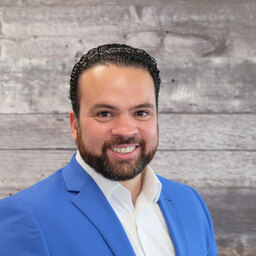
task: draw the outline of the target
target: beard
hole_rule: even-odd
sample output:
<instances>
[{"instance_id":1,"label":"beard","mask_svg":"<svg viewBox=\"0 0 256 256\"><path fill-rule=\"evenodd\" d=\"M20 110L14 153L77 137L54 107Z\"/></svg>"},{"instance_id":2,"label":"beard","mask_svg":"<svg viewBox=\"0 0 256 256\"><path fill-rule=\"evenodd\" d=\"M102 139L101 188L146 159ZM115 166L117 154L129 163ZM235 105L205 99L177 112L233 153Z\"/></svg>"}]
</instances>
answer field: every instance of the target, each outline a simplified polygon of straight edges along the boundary
<instances>
[{"instance_id":1,"label":"beard","mask_svg":"<svg viewBox=\"0 0 256 256\"><path fill-rule=\"evenodd\" d=\"M78 130L76 143L82 159L98 173L111 180L120 181L124 181L132 179L142 172L145 168L150 162L155 154L157 149L158 141L155 147L151 149L147 154L146 149L146 145L145 141L136 137L125 138L121 137L117 137L109 141L104 142L101 151L101 155L97 155L92 152L87 148L83 142L81 133L79 128ZM122 144L139 144L140 148L140 153L136 159L114 160L110 160L107 154L107 149L110 149L112 145L120 145Z\"/></svg>"}]
</instances>

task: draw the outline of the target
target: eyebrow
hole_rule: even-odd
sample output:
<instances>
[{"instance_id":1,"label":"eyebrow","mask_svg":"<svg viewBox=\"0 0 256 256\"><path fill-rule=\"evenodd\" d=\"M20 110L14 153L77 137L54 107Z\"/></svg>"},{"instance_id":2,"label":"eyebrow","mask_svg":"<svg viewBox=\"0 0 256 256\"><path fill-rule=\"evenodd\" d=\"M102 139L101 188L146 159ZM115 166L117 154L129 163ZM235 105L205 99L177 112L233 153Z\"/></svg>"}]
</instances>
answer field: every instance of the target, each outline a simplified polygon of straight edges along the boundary
<instances>
[{"instance_id":1,"label":"eyebrow","mask_svg":"<svg viewBox=\"0 0 256 256\"><path fill-rule=\"evenodd\" d=\"M105 104L104 103L100 104L96 104L90 109L93 110L101 108L105 108L113 110L116 110L117 108L109 104Z\"/></svg>"},{"instance_id":2,"label":"eyebrow","mask_svg":"<svg viewBox=\"0 0 256 256\"><path fill-rule=\"evenodd\" d=\"M143 103L145 104L140 104L134 107L134 109L147 108L154 109L154 105L149 103Z\"/></svg>"},{"instance_id":3,"label":"eyebrow","mask_svg":"<svg viewBox=\"0 0 256 256\"><path fill-rule=\"evenodd\" d=\"M113 110L117 110L118 108L112 105L103 103L98 103L100 104L95 104L91 109L91 111L101 108L109 109ZM143 103L145 104L140 104L134 107L133 109L137 110L135 109L147 108L154 109L154 105L149 103Z\"/></svg>"}]
</instances>

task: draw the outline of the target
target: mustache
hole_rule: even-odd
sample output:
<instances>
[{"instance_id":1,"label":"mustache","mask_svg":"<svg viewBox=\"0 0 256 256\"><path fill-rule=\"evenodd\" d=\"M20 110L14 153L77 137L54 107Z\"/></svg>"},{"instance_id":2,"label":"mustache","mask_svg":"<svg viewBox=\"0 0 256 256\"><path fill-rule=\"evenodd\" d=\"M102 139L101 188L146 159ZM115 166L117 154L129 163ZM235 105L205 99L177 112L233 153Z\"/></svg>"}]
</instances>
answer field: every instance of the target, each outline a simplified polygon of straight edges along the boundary
<instances>
[{"instance_id":1,"label":"mustache","mask_svg":"<svg viewBox=\"0 0 256 256\"><path fill-rule=\"evenodd\" d=\"M143 140L137 137L131 137L127 138L121 137L116 137L112 139L111 140L104 143L105 148L106 147L109 147L113 145L130 144L140 144L140 146L143 142Z\"/></svg>"}]
</instances>

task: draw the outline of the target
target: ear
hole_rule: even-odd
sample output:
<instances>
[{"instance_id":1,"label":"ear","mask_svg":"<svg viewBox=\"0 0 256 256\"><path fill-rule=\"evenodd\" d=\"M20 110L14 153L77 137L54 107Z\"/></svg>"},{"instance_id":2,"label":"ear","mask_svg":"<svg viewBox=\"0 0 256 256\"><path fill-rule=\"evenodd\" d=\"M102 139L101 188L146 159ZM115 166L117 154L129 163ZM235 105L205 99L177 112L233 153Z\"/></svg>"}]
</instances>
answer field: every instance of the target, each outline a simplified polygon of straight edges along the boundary
<instances>
[{"instance_id":1,"label":"ear","mask_svg":"<svg viewBox=\"0 0 256 256\"><path fill-rule=\"evenodd\" d=\"M71 134L74 140L76 141L77 139L78 123L77 119L76 118L75 114L73 110L72 109L69 113L69 119Z\"/></svg>"}]
</instances>

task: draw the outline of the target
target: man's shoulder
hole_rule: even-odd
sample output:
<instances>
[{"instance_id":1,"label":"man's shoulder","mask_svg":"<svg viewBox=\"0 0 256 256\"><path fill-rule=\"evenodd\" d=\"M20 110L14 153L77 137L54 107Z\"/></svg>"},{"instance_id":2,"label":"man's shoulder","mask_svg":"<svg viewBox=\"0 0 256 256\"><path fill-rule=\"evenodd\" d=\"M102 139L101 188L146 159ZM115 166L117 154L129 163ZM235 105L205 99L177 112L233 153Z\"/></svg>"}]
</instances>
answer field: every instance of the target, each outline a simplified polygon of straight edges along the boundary
<instances>
[{"instance_id":1,"label":"man's shoulder","mask_svg":"<svg viewBox=\"0 0 256 256\"><path fill-rule=\"evenodd\" d=\"M188 185L173 181L160 176L158 176L159 179L162 184L162 189L161 196L164 197L170 198L175 202L177 206L182 205L182 207L187 206L187 208L192 209L192 208L203 209L207 216L209 216L209 214L208 209L204 200L198 191L192 187Z\"/></svg>"}]
</instances>

